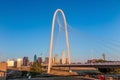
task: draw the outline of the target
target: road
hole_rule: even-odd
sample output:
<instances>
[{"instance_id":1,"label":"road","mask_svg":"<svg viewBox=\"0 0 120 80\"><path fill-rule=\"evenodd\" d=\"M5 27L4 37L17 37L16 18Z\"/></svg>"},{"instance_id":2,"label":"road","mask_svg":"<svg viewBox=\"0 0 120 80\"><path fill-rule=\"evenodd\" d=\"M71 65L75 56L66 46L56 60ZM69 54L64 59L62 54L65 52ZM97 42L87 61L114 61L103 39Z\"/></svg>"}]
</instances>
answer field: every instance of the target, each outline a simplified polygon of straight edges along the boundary
<instances>
[{"instance_id":1,"label":"road","mask_svg":"<svg viewBox=\"0 0 120 80\"><path fill-rule=\"evenodd\" d=\"M71 77L43 77L43 78L31 78L31 79L25 79L25 78L24 79L22 78L22 79L8 79L8 80L95 80L95 79L92 78L74 77L71 76ZM97 79L96 80L97 80Z\"/></svg>"}]
</instances>

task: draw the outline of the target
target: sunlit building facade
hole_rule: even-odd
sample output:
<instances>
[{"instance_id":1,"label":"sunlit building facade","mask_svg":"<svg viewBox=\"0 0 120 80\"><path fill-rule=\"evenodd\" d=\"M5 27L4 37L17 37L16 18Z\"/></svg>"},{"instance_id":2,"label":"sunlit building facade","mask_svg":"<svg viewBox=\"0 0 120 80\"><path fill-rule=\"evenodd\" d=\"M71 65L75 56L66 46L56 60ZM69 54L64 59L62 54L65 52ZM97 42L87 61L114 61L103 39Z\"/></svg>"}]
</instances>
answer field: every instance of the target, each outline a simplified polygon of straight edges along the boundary
<instances>
[{"instance_id":1,"label":"sunlit building facade","mask_svg":"<svg viewBox=\"0 0 120 80\"><path fill-rule=\"evenodd\" d=\"M22 65L22 60L23 59L19 58L17 60L17 67L21 67Z\"/></svg>"},{"instance_id":2,"label":"sunlit building facade","mask_svg":"<svg viewBox=\"0 0 120 80\"><path fill-rule=\"evenodd\" d=\"M62 51L62 61L61 59L62 64L65 64L66 62L65 51Z\"/></svg>"},{"instance_id":3,"label":"sunlit building facade","mask_svg":"<svg viewBox=\"0 0 120 80\"><path fill-rule=\"evenodd\" d=\"M54 59L54 64L58 64L59 62L58 55L56 53Z\"/></svg>"},{"instance_id":4,"label":"sunlit building facade","mask_svg":"<svg viewBox=\"0 0 120 80\"><path fill-rule=\"evenodd\" d=\"M7 62L7 66L10 67L14 67L14 65L15 61L13 60L9 60L8 58Z\"/></svg>"}]
</instances>

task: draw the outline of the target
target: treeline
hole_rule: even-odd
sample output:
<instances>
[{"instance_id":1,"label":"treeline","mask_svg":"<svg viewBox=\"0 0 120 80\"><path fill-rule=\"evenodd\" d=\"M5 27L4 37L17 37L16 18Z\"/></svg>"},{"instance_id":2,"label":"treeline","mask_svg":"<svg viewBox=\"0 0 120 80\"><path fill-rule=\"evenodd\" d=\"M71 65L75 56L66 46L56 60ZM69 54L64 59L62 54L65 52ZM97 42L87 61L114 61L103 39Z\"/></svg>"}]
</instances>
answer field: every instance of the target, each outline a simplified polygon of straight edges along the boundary
<instances>
[{"instance_id":1,"label":"treeline","mask_svg":"<svg viewBox=\"0 0 120 80\"><path fill-rule=\"evenodd\" d=\"M111 74L120 74L120 68L99 68L98 70L103 73L108 74L106 73Z\"/></svg>"}]
</instances>

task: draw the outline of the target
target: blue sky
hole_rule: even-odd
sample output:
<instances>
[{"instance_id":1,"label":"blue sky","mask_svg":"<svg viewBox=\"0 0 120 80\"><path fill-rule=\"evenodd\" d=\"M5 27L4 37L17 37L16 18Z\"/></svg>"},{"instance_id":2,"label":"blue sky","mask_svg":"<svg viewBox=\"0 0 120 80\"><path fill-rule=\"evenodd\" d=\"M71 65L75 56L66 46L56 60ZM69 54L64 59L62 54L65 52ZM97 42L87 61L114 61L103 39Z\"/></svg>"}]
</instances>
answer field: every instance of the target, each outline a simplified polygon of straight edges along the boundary
<instances>
[{"instance_id":1,"label":"blue sky","mask_svg":"<svg viewBox=\"0 0 120 80\"><path fill-rule=\"evenodd\" d=\"M96 58L101 58L102 53L106 52L107 58L107 59L112 60L120 58L119 54L120 52L119 48L120 40L120 1L118 0L0 0L0 61L10 59L15 59L19 57L21 58L25 56L28 56L30 60L34 60L33 59L34 54L37 54L39 56L44 56L42 57L48 56L49 50L49 45L50 39L52 18L55 10L59 8L63 10L67 19L68 27L69 38L72 61L83 61L87 59ZM54 52L59 54L59 56L62 51L61 51L65 46L64 38L60 38L59 43L57 48ZM62 43L64 45L59 45Z\"/></svg>"}]
</instances>

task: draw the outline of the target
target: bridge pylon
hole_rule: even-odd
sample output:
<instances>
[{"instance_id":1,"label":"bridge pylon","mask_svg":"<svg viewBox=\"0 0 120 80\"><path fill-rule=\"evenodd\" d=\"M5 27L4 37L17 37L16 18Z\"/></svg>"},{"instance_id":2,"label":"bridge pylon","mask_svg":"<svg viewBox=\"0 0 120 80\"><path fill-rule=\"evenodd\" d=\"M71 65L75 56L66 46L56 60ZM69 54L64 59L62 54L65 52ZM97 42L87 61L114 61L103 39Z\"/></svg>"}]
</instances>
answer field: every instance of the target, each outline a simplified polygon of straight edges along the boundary
<instances>
[{"instance_id":1,"label":"bridge pylon","mask_svg":"<svg viewBox=\"0 0 120 80\"><path fill-rule=\"evenodd\" d=\"M49 53L49 57L48 70L47 72L50 73L51 66L52 52L53 48L53 44L54 32L55 21L57 13L60 12L62 15L64 22L65 33L66 39L66 44L68 56L68 63L70 64L71 63L70 60L70 50L69 45L68 36L67 25L66 18L63 11L61 9L57 9L54 14L52 24L52 28L50 42L50 46Z\"/></svg>"}]
</instances>

